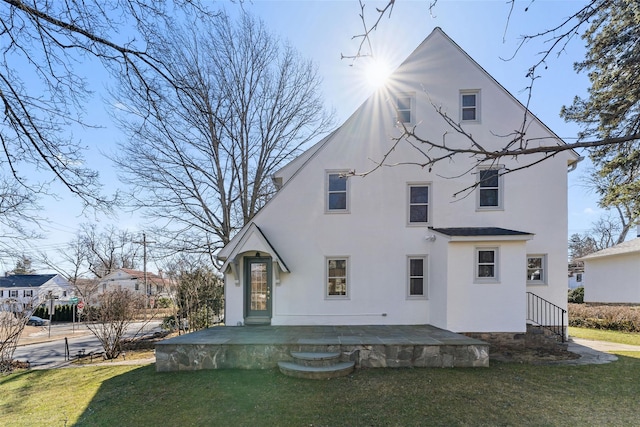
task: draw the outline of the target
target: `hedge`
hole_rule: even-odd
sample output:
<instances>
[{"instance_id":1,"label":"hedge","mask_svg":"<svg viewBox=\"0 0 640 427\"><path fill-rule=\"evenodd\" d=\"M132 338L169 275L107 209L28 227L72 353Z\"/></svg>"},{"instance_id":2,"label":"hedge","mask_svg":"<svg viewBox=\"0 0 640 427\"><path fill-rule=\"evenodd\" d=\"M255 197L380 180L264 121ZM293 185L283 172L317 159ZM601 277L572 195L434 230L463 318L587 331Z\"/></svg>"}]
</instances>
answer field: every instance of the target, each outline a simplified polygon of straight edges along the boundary
<instances>
[{"instance_id":1,"label":"hedge","mask_svg":"<svg viewBox=\"0 0 640 427\"><path fill-rule=\"evenodd\" d=\"M576 304L568 303L569 321L569 326L598 329L612 330L626 332L640 332L640 306L614 305L600 305Z\"/></svg>"}]
</instances>

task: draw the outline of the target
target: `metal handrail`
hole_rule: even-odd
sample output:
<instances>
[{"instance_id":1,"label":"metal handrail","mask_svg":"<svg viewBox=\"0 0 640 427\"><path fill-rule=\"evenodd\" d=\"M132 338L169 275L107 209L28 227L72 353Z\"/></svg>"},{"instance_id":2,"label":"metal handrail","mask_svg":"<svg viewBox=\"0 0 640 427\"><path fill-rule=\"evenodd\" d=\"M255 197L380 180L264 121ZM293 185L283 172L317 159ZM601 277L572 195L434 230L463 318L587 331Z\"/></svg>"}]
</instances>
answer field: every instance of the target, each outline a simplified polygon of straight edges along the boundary
<instances>
[{"instance_id":1,"label":"metal handrail","mask_svg":"<svg viewBox=\"0 0 640 427\"><path fill-rule=\"evenodd\" d=\"M550 331L561 338L564 344L566 338L565 335L566 331L565 322L567 311L551 302L531 292L527 292L527 321L530 321Z\"/></svg>"}]
</instances>

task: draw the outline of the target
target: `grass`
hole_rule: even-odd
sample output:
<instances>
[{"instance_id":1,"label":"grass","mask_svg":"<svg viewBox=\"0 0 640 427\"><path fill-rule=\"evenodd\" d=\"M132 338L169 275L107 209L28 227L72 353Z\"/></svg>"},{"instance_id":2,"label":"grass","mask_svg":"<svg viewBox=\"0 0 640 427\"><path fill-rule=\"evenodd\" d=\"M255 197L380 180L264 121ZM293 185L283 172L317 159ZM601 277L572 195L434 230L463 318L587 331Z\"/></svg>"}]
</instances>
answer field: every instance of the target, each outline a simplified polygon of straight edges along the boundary
<instances>
[{"instance_id":1,"label":"grass","mask_svg":"<svg viewBox=\"0 0 640 427\"><path fill-rule=\"evenodd\" d=\"M144 349L142 350L128 350L122 354L116 359L112 360L105 360L100 356L96 356L92 358L88 356L80 359L74 360L73 363L75 365L91 365L113 363L124 361L132 361L146 359L150 359L155 358L154 351L149 349Z\"/></svg>"},{"instance_id":2,"label":"grass","mask_svg":"<svg viewBox=\"0 0 640 427\"><path fill-rule=\"evenodd\" d=\"M635 333L614 331L606 330L569 327L569 335L573 337L585 339L595 340L613 342L640 346L640 333Z\"/></svg>"},{"instance_id":3,"label":"grass","mask_svg":"<svg viewBox=\"0 0 640 427\"><path fill-rule=\"evenodd\" d=\"M285 377L276 370L251 371L235 370L165 373L156 373L154 366L85 366L69 369L23 371L0 377L0 425L15 426L48 425L56 426L169 425L192 426L226 425L241 426L379 426L446 425L634 425L638 422L635 403L640 392L640 352L617 352L619 361L603 365L571 366L539 366L511 363L493 363L489 369L378 369L360 370L348 377L327 381L309 381ZM570 336L640 345L640 334L573 328L569 328ZM129 352L126 359L149 356L149 352Z\"/></svg>"},{"instance_id":4,"label":"grass","mask_svg":"<svg viewBox=\"0 0 640 427\"><path fill-rule=\"evenodd\" d=\"M197 426L221 425L234 426L378 426L445 425L634 425L637 421L637 397L640 393L640 359L621 356L617 362L603 365L577 366L539 366L511 363L493 363L490 368L460 369L363 369L348 377L326 381L313 381L284 377L276 369L256 371L233 370L163 373L156 373L153 366L94 366L65 369L20 372L0 377L0 425L15 426L47 425L102 426L162 426L166 425Z\"/></svg>"}]
</instances>

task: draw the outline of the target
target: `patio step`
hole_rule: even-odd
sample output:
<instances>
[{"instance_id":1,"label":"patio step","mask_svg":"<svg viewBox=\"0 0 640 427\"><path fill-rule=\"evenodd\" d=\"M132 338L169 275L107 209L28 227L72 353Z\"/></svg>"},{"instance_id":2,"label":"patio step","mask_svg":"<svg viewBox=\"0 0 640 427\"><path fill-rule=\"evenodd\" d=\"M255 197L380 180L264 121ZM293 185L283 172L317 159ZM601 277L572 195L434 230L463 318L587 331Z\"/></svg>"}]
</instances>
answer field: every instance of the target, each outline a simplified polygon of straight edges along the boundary
<instances>
[{"instance_id":1,"label":"patio step","mask_svg":"<svg viewBox=\"0 0 640 427\"><path fill-rule=\"evenodd\" d=\"M314 352L291 352L294 362L278 362L279 369L283 374L293 377L309 379L327 379L340 377L348 375L353 372L356 363L352 361L346 362L339 362L340 353L322 352L312 353Z\"/></svg>"}]
</instances>

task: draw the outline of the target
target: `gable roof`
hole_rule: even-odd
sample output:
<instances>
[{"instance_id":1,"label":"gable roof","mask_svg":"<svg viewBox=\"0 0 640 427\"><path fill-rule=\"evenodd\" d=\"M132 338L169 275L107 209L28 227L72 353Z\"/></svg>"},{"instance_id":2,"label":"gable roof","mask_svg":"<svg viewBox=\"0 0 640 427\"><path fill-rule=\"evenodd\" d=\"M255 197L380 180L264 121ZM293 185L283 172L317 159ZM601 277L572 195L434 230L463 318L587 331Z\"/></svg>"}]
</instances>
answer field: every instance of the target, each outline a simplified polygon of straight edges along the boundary
<instances>
[{"instance_id":1,"label":"gable roof","mask_svg":"<svg viewBox=\"0 0 640 427\"><path fill-rule=\"evenodd\" d=\"M356 123L362 118L362 111L382 94L385 88L381 87L364 101L343 124L290 162L274 173L272 177L278 188L277 192L257 213L253 220L257 220L260 216L278 197L289 182L328 147L342 136L344 129L349 129L349 125ZM415 63L425 51L431 49L430 42L436 43L438 39L444 40L453 51L457 51L474 67L485 76L516 105L528 113L531 120L539 124L557 144L561 145L565 142L543 123L503 86L473 59L439 27L435 27L432 31L423 41L398 67L388 78L393 81L394 76L402 76L402 80L410 80L415 72ZM228 266L229 260L233 258L238 251L237 247L242 247L241 241L247 233L252 223L247 223L219 253L218 259L225 261L224 268ZM524 232L519 232L523 234L513 235L507 239L505 234L496 234L484 240L500 240L500 235L503 240L529 240L534 235ZM570 150L568 164L573 166L582 159L575 150ZM478 238L477 236L450 236L458 240Z\"/></svg>"},{"instance_id":2,"label":"gable roof","mask_svg":"<svg viewBox=\"0 0 640 427\"><path fill-rule=\"evenodd\" d=\"M58 274L27 274L23 275L11 275L3 277L0 277L0 288L28 288L39 287L43 285L52 279Z\"/></svg>"},{"instance_id":3,"label":"gable roof","mask_svg":"<svg viewBox=\"0 0 640 427\"><path fill-rule=\"evenodd\" d=\"M225 261L220 271L225 272L230 263L235 262L235 258L239 253L247 251L265 251L271 253L273 257L283 272L290 272L284 261L279 255L275 248L271 244L262 231L253 221L241 232L241 236L237 239L235 244L231 245L231 243L223 248L217 256L218 259ZM257 239L250 243L251 238Z\"/></svg>"},{"instance_id":4,"label":"gable roof","mask_svg":"<svg viewBox=\"0 0 640 427\"><path fill-rule=\"evenodd\" d=\"M576 260L583 261L619 255L623 255L636 253L640 253L640 238L636 238L602 250L585 256Z\"/></svg>"},{"instance_id":5,"label":"gable roof","mask_svg":"<svg viewBox=\"0 0 640 427\"><path fill-rule=\"evenodd\" d=\"M429 41L437 35L441 36L465 57L472 64L476 67L484 74L498 87L508 96L524 110L528 111L529 116L547 131L551 135L557 140L559 145L564 144L564 141L547 126L531 111L514 96L499 82L478 63L439 27L435 27L432 31L416 48L391 74L388 79L393 80L393 74L402 73L415 56L427 45ZM335 130L287 164L273 174L274 181L279 178L283 180L281 184L285 184L291 178L314 156L326 146L346 123L352 120L362 108L375 94L375 92L359 107L353 113L339 128ZM575 166L583 159L575 150L569 150L573 157L568 163Z\"/></svg>"}]
</instances>

